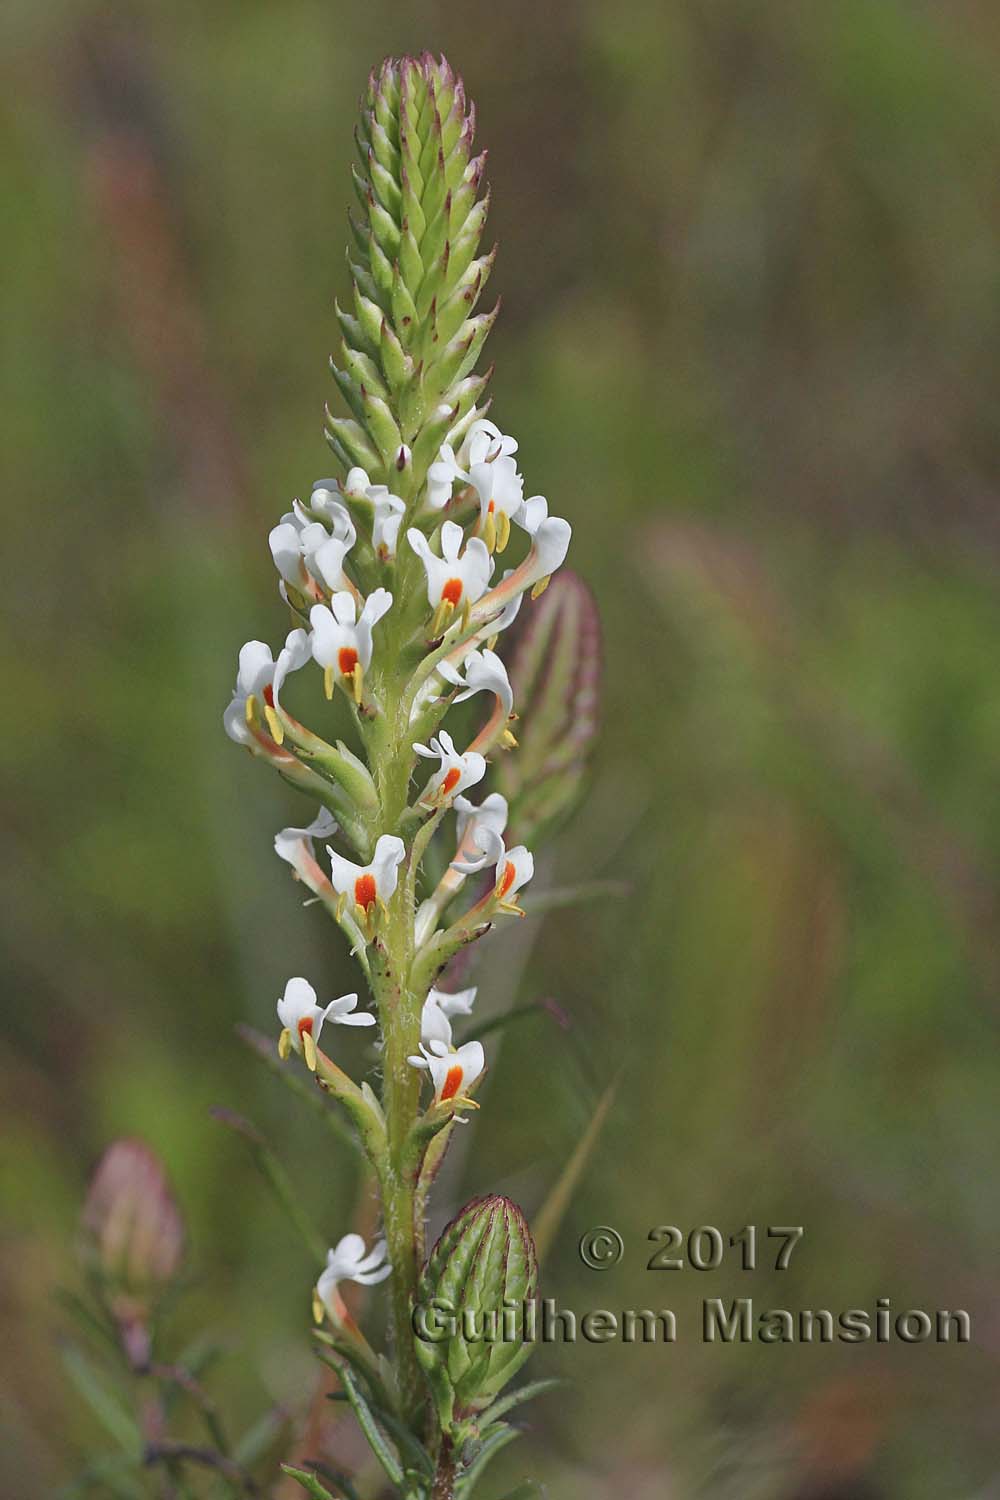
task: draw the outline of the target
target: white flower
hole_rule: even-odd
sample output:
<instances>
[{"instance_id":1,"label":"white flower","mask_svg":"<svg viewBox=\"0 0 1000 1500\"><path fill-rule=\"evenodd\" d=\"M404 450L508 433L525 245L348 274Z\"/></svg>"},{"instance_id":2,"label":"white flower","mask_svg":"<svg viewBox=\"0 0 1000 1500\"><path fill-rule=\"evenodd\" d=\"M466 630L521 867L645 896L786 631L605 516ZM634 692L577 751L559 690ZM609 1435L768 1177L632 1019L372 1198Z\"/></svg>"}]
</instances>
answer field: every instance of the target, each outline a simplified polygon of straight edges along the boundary
<instances>
[{"instance_id":1,"label":"white flower","mask_svg":"<svg viewBox=\"0 0 1000 1500\"><path fill-rule=\"evenodd\" d=\"M412 527L406 534L412 549L421 559L426 569L429 605L446 618L456 609L476 602L486 590L493 568L492 560L484 542L478 538L471 538L460 555L464 534L461 527L451 521L446 521L441 530L442 557L437 557L431 550L427 538L418 530Z\"/></svg>"},{"instance_id":2,"label":"white flower","mask_svg":"<svg viewBox=\"0 0 1000 1500\"><path fill-rule=\"evenodd\" d=\"M326 1265L318 1280L316 1287L317 1299L333 1321L338 1322L344 1318L346 1311L338 1290L339 1283L348 1280L366 1286L375 1285L390 1275L391 1267L386 1259L386 1241L378 1240L371 1251L367 1253L364 1239L356 1233L349 1233L341 1239L335 1247L328 1252Z\"/></svg>"},{"instance_id":3,"label":"white flower","mask_svg":"<svg viewBox=\"0 0 1000 1500\"><path fill-rule=\"evenodd\" d=\"M342 534L344 520L350 521L350 515L344 503L344 493L338 480L334 478L325 478L313 482L308 509L330 522L335 534Z\"/></svg>"},{"instance_id":4,"label":"white flower","mask_svg":"<svg viewBox=\"0 0 1000 1500\"><path fill-rule=\"evenodd\" d=\"M509 457L518 451L518 443L512 436L504 435L494 423L481 417L471 424L459 450L459 460L468 468L480 463L492 461L500 457Z\"/></svg>"},{"instance_id":5,"label":"white flower","mask_svg":"<svg viewBox=\"0 0 1000 1500\"><path fill-rule=\"evenodd\" d=\"M398 880L398 867L405 855L405 847L400 837L383 833L377 841L372 861L367 866L360 866L347 859L328 846L327 851L331 860L333 886L338 893L351 903L355 915L367 928L373 918L375 905L387 903L395 892Z\"/></svg>"},{"instance_id":6,"label":"white flower","mask_svg":"<svg viewBox=\"0 0 1000 1500\"><path fill-rule=\"evenodd\" d=\"M493 864L496 868L494 891L485 900L498 903L501 910L522 914L513 899L521 887L531 880L534 872L533 857L524 845L516 846L508 851L501 833L491 826L484 824L476 829L475 840L481 857L463 855L452 862L452 868L463 874L474 874Z\"/></svg>"},{"instance_id":7,"label":"white flower","mask_svg":"<svg viewBox=\"0 0 1000 1500\"><path fill-rule=\"evenodd\" d=\"M406 508L405 502L399 497L389 492L386 486L372 486L370 491L374 506L373 519L373 545L381 561L387 561L395 557L402 518Z\"/></svg>"},{"instance_id":8,"label":"white flower","mask_svg":"<svg viewBox=\"0 0 1000 1500\"><path fill-rule=\"evenodd\" d=\"M457 1049L452 1049L443 1041L433 1040L420 1046L420 1056L409 1056L408 1061L415 1067L429 1070L435 1090L434 1102L438 1104L453 1099L460 1100L484 1071L485 1057L482 1045L477 1041L469 1042Z\"/></svg>"},{"instance_id":9,"label":"white flower","mask_svg":"<svg viewBox=\"0 0 1000 1500\"><path fill-rule=\"evenodd\" d=\"M354 1026L369 1026L375 1024L375 1017L366 1011L354 1015L358 1002L357 992L342 996L332 1001L324 1008L318 1005L316 991L304 978L295 977L288 980L283 996L277 1001L277 1013L283 1028L279 1049L285 1057L290 1047L305 1054L310 1066L314 1066L314 1054L325 1022Z\"/></svg>"},{"instance_id":10,"label":"white flower","mask_svg":"<svg viewBox=\"0 0 1000 1500\"><path fill-rule=\"evenodd\" d=\"M500 793L492 793L477 807L462 796L455 799L457 843L456 856L451 866L463 873L476 873L490 863L490 851L494 847L489 838L490 833L501 842L508 818L508 802Z\"/></svg>"},{"instance_id":11,"label":"white flower","mask_svg":"<svg viewBox=\"0 0 1000 1500\"><path fill-rule=\"evenodd\" d=\"M332 697L334 681L339 679L344 687L360 703L363 690L363 678L371 663L373 651L372 630L392 606L393 595L383 588L378 588L367 598L359 618L354 596L347 592L334 593L329 606L315 604L310 611L312 656L324 670L327 696Z\"/></svg>"},{"instance_id":12,"label":"white flower","mask_svg":"<svg viewBox=\"0 0 1000 1500\"><path fill-rule=\"evenodd\" d=\"M457 480L469 478L464 470L459 464L453 449L448 443L441 446L437 460L428 468L427 485L427 503L432 510L441 510L452 498L454 484Z\"/></svg>"},{"instance_id":13,"label":"white flower","mask_svg":"<svg viewBox=\"0 0 1000 1500\"><path fill-rule=\"evenodd\" d=\"M472 464L470 478L480 500L480 524L488 548L493 540L499 550L503 550L509 538L511 521L519 518L523 505L523 479L517 469L515 460L510 457L496 457L491 461Z\"/></svg>"},{"instance_id":14,"label":"white flower","mask_svg":"<svg viewBox=\"0 0 1000 1500\"><path fill-rule=\"evenodd\" d=\"M505 719L509 717L513 709L513 693L506 668L500 657L491 650L471 651L465 658L463 664L464 677L447 659L441 662L438 668L439 675L453 685L462 689L453 700L459 704L482 690L493 694L499 699Z\"/></svg>"},{"instance_id":15,"label":"white flower","mask_svg":"<svg viewBox=\"0 0 1000 1500\"><path fill-rule=\"evenodd\" d=\"M478 808L461 795L454 797L457 824L455 861L480 861L474 865L475 871L484 868L488 862L488 851L481 847L479 836L481 830L491 828L500 836L507 824L508 806L506 799L500 793L490 793ZM419 948L429 939L444 908L465 883L466 873L452 862L444 873L435 890L420 906L416 914L414 935L415 945Z\"/></svg>"},{"instance_id":16,"label":"white flower","mask_svg":"<svg viewBox=\"0 0 1000 1500\"><path fill-rule=\"evenodd\" d=\"M516 519L523 529L533 536L541 525L548 517L548 506L546 498L540 495L536 495L525 500L520 513Z\"/></svg>"},{"instance_id":17,"label":"white flower","mask_svg":"<svg viewBox=\"0 0 1000 1500\"><path fill-rule=\"evenodd\" d=\"M372 538L373 546L381 561L387 561L395 556L401 520L406 508L405 502L393 493L384 485L372 484L368 474L363 468L355 467L350 470L345 481L344 493L355 501L366 500L372 503ZM403 449L405 453L409 456L409 450Z\"/></svg>"},{"instance_id":18,"label":"white flower","mask_svg":"<svg viewBox=\"0 0 1000 1500\"><path fill-rule=\"evenodd\" d=\"M237 678L232 699L223 716L224 732L237 743L252 746L259 737L259 714L260 703L274 742L280 746L283 740L283 732L276 710L280 705L280 692L287 674L303 666L309 655L308 636L304 630L297 629L290 632L275 661L268 644L256 640L246 643L240 650Z\"/></svg>"},{"instance_id":19,"label":"white flower","mask_svg":"<svg viewBox=\"0 0 1000 1500\"><path fill-rule=\"evenodd\" d=\"M435 1040L441 1041L450 1047L452 1043L451 1017L455 1015L470 1015L477 991L475 986L461 991L449 992L431 987L422 1009L421 1030L421 1041L428 1045Z\"/></svg>"},{"instance_id":20,"label":"white flower","mask_svg":"<svg viewBox=\"0 0 1000 1500\"><path fill-rule=\"evenodd\" d=\"M356 533L349 514L343 505L335 501L329 501L324 510L332 528L332 534L322 522L311 519L296 500L293 507L269 533L269 544L276 567L284 583L315 599L321 596L320 585L328 591L344 588L347 582L343 569L344 560L356 541Z\"/></svg>"},{"instance_id":21,"label":"white flower","mask_svg":"<svg viewBox=\"0 0 1000 1500\"><path fill-rule=\"evenodd\" d=\"M366 499L371 485L370 477L363 468L357 466L350 469L344 482L343 489L344 493L352 499Z\"/></svg>"},{"instance_id":22,"label":"white flower","mask_svg":"<svg viewBox=\"0 0 1000 1500\"><path fill-rule=\"evenodd\" d=\"M532 545L526 557L518 567L506 574L501 582L481 598L472 612L472 619L478 625L490 619L495 611L502 611L499 617L506 625L515 617L507 611L517 597L530 588L535 598L544 590L549 578L565 560L572 533L571 525L560 517L547 517L540 521L533 535Z\"/></svg>"},{"instance_id":23,"label":"white flower","mask_svg":"<svg viewBox=\"0 0 1000 1500\"><path fill-rule=\"evenodd\" d=\"M425 758L439 758L441 763L439 769L429 780L420 801L427 804L441 802L481 781L487 772L485 757L476 752L457 753L451 735L442 729L438 737L432 739L430 747L415 743L413 748L417 754Z\"/></svg>"},{"instance_id":24,"label":"white flower","mask_svg":"<svg viewBox=\"0 0 1000 1500\"><path fill-rule=\"evenodd\" d=\"M532 879L534 871L533 856L523 844L505 851L497 863L494 896L502 909L518 912L519 909L513 899L522 886Z\"/></svg>"},{"instance_id":25,"label":"white flower","mask_svg":"<svg viewBox=\"0 0 1000 1500\"><path fill-rule=\"evenodd\" d=\"M316 861L313 840L330 838L337 830L338 824L328 809L322 808L313 823L304 828L291 827L280 830L274 837L274 848L279 857L290 865L299 879L317 895L321 889L329 890L330 882Z\"/></svg>"}]
</instances>

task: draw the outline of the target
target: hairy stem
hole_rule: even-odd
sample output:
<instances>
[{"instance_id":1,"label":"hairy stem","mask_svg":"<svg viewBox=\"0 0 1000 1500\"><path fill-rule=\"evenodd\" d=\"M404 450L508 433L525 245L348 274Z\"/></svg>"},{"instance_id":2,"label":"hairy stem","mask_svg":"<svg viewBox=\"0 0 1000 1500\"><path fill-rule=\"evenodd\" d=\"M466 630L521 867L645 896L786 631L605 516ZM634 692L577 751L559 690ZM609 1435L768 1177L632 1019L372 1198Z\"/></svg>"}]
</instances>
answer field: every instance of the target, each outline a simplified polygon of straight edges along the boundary
<instances>
[{"instance_id":1,"label":"hairy stem","mask_svg":"<svg viewBox=\"0 0 1000 1500\"><path fill-rule=\"evenodd\" d=\"M406 1145L419 1110L420 1074L407 1059L418 1051L423 996L414 992L410 984L413 937L412 883L405 865L372 949L371 974L384 1042L382 1104L386 1120L387 1140L379 1174L385 1234L392 1271L390 1284L397 1373L403 1410L408 1417L415 1417L424 1398L424 1384L414 1350L410 1322L418 1275L415 1211L417 1167L407 1155ZM378 756L375 770L384 829L395 827L407 805L412 754L406 724L399 722L401 705L386 683L386 716L389 732Z\"/></svg>"},{"instance_id":2,"label":"hairy stem","mask_svg":"<svg viewBox=\"0 0 1000 1500\"><path fill-rule=\"evenodd\" d=\"M456 1474L456 1464L454 1447L450 1438L446 1433L443 1438L439 1452L431 1496L431 1500L453 1500Z\"/></svg>"}]
</instances>

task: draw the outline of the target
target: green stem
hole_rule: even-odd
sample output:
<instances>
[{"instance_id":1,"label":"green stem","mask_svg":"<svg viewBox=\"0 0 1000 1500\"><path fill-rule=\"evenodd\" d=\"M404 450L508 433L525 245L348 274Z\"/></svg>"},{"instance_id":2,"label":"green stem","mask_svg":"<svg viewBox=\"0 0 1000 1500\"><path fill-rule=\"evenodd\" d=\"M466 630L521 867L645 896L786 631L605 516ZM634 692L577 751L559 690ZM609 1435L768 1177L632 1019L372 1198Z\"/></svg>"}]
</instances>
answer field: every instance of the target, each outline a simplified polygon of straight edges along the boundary
<instances>
[{"instance_id":1,"label":"green stem","mask_svg":"<svg viewBox=\"0 0 1000 1500\"><path fill-rule=\"evenodd\" d=\"M382 1103L388 1136L379 1171L385 1237L392 1270L390 1285L397 1375L403 1412L408 1418L415 1419L424 1399L424 1384L415 1353L411 1329L411 1312L416 1293L419 1267L417 1259L416 1190L419 1162L415 1164L407 1148L412 1126L419 1113L420 1074L407 1059L418 1051L423 998L409 984L413 953L413 885L408 865L403 866L395 893L383 917L370 953L371 977L384 1042ZM395 828L407 807L412 753L398 693L392 694L386 682L386 721L373 764L383 828ZM410 847L409 860L417 853Z\"/></svg>"}]
</instances>

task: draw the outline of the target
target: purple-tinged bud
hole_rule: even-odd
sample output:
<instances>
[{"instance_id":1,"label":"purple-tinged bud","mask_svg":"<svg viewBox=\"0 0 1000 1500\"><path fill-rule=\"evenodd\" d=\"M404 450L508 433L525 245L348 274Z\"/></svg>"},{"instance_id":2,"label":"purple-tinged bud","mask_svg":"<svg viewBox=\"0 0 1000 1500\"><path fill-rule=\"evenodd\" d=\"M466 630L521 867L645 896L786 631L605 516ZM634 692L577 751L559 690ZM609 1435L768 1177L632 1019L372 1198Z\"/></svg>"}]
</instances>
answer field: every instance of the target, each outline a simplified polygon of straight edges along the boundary
<instances>
[{"instance_id":1,"label":"purple-tinged bud","mask_svg":"<svg viewBox=\"0 0 1000 1500\"><path fill-rule=\"evenodd\" d=\"M518 838L533 846L571 811L582 790L588 759L599 721L602 660L600 627L596 604L586 583L565 568L555 576L543 595L519 618L501 649L508 671L520 720L517 730L519 749L497 762L497 787L510 803L510 825Z\"/></svg>"},{"instance_id":2,"label":"purple-tinged bud","mask_svg":"<svg viewBox=\"0 0 1000 1500\"><path fill-rule=\"evenodd\" d=\"M185 1237L183 1221L160 1158L140 1140L123 1138L109 1145L95 1168L81 1216L80 1255L85 1268L93 1278L108 1309L123 1328L144 1323L161 1294L175 1279L182 1264Z\"/></svg>"}]
</instances>

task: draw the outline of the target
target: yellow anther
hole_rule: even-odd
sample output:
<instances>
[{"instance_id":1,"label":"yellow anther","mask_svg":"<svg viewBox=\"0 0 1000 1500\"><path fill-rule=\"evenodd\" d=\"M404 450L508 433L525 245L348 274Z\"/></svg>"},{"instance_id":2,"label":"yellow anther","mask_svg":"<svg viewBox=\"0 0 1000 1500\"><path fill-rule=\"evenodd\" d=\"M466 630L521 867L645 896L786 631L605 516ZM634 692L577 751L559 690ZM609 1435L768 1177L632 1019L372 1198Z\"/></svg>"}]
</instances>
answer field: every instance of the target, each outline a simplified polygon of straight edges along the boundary
<instances>
[{"instance_id":1,"label":"yellow anther","mask_svg":"<svg viewBox=\"0 0 1000 1500\"><path fill-rule=\"evenodd\" d=\"M485 649L492 651L495 649L498 639L498 634L494 633L485 643Z\"/></svg>"},{"instance_id":2,"label":"yellow anther","mask_svg":"<svg viewBox=\"0 0 1000 1500\"><path fill-rule=\"evenodd\" d=\"M346 892L339 893L336 909L336 916L338 921L342 921L345 913L347 901L347 896Z\"/></svg>"},{"instance_id":3,"label":"yellow anther","mask_svg":"<svg viewBox=\"0 0 1000 1500\"><path fill-rule=\"evenodd\" d=\"M291 1048L291 1031L287 1028L283 1028L279 1036L278 1045L278 1053L281 1060L287 1060L290 1054Z\"/></svg>"},{"instance_id":4,"label":"yellow anther","mask_svg":"<svg viewBox=\"0 0 1000 1500\"><path fill-rule=\"evenodd\" d=\"M327 700L332 700L334 693L334 670L332 665L327 665L324 669L324 692Z\"/></svg>"},{"instance_id":5,"label":"yellow anther","mask_svg":"<svg viewBox=\"0 0 1000 1500\"><path fill-rule=\"evenodd\" d=\"M353 669L352 675L353 694L354 700L357 705L361 704L363 695L364 669L360 661L357 661Z\"/></svg>"},{"instance_id":6,"label":"yellow anther","mask_svg":"<svg viewBox=\"0 0 1000 1500\"><path fill-rule=\"evenodd\" d=\"M257 700L255 695L251 693L247 697L245 701L245 719L247 726L252 729L256 727L258 721L257 708Z\"/></svg>"},{"instance_id":7,"label":"yellow anther","mask_svg":"<svg viewBox=\"0 0 1000 1500\"><path fill-rule=\"evenodd\" d=\"M540 597L547 587L550 581L551 575L547 575L535 584L531 591L531 598L535 600Z\"/></svg>"},{"instance_id":8,"label":"yellow anther","mask_svg":"<svg viewBox=\"0 0 1000 1500\"><path fill-rule=\"evenodd\" d=\"M276 711L272 706L265 704L265 717L273 739L278 746L283 745L284 735L284 731Z\"/></svg>"},{"instance_id":9,"label":"yellow anther","mask_svg":"<svg viewBox=\"0 0 1000 1500\"><path fill-rule=\"evenodd\" d=\"M462 633L467 632L469 627L471 614L471 602L466 598L463 604L461 622L461 629Z\"/></svg>"},{"instance_id":10,"label":"yellow anther","mask_svg":"<svg viewBox=\"0 0 1000 1500\"><path fill-rule=\"evenodd\" d=\"M510 521L506 512L500 511L496 525L496 551L501 554L508 545L510 537Z\"/></svg>"},{"instance_id":11,"label":"yellow anther","mask_svg":"<svg viewBox=\"0 0 1000 1500\"><path fill-rule=\"evenodd\" d=\"M317 1050L313 1036L309 1031L303 1030L301 1036L303 1053L306 1064L311 1072L315 1072L317 1065Z\"/></svg>"},{"instance_id":12,"label":"yellow anther","mask_svg":"<svg viewBox=\"0 0 1000 1500\"><path fill-rule=\"evenodd\" d=\"M503 748L510 749L516 748L519 745L517 739L509 729L504 729L500 742Z\"/></svg>"},{"instance_id":13,"label":"yellow anther","mask_svg":"<svg viewBox=\"0 0 1000 1500\"><path fill-rule=\"evenodd\" d=\"M441 599L435 611L432 622L431 631L432 639L443 635L449 624L455 608L454 604L449 599Z\"/></svg>"},{"instance_id":14,"label":"yellow anther","mask_svg":"<svg viewBox=\"0 0 1000 1500\"><path fill-rule=\"evenodd\" d=\"M312 1299L312 1313L314 1321L318 1326L324 1321L325 1313L325 1307L316 1289L314 1289Z\"/></svg>"},{"instance_id":15,"label":"yellow anther","mask_svg":"<svg viewBox=\"0 0 1000 1500\"><path fill-rule=\"evenodd\" d=\"M482 526L482 538L489 552L492 553L497 545L497 527L492 513L488 512Z\"/></svg>"}]
</instances>

